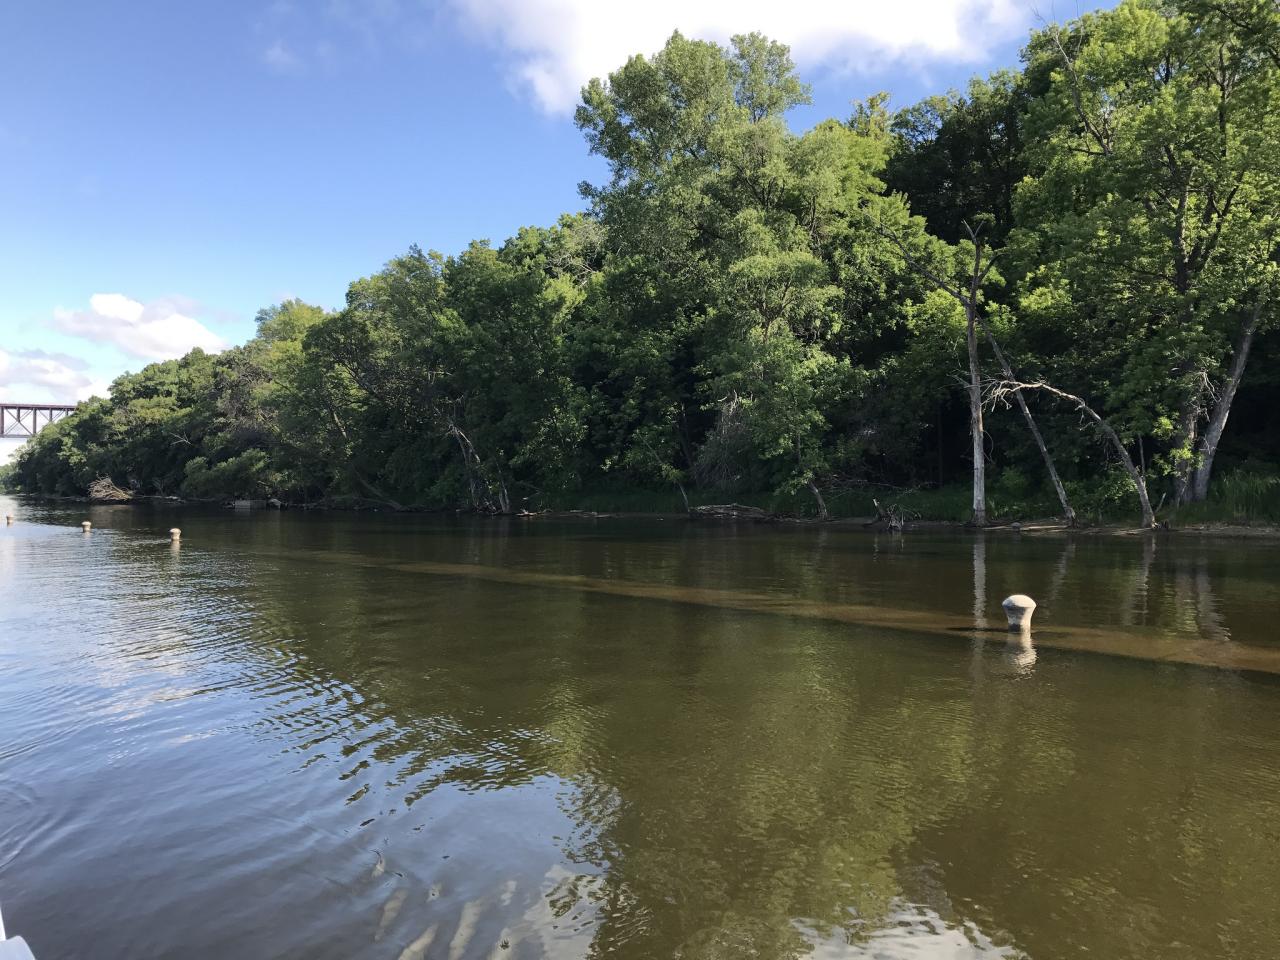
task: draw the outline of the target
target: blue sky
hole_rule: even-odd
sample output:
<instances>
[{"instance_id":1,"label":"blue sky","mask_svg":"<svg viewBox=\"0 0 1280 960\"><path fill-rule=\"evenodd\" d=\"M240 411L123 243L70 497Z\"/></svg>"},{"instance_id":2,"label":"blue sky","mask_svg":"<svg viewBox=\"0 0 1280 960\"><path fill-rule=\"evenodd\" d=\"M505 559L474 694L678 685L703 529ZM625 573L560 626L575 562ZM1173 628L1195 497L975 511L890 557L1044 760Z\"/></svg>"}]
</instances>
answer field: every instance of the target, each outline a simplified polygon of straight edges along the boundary
<instances>
[{"instance_id":1,"label":"blue sky","mask_svg":"<svg viewBox=\"0 0 1280 960\"><path fill-rule=\"evenodd\" d=\"M602 175L571 121L575 92L586 78L608 71L631 52L653 52L673 28L718 40L755 28L789 43L816 102L793 118L797 128L849 112L850 101L884 89L899 106L1001 66L1013 66L1029 29L1046 17L1076 14L1023 0L900 0L896 3L731 0L659 0L627 5L590 0L232 0L200 4L157 0L0 2L0 399L71 401L103 389L115 375L198 345L214 348L248 338L257 309L293 295L329 307L341 304L347 284L414 243L452 253L474 238L504 239L522 225L551 223L560 212L581 208L575 185Z\"/></svg>"}]
</instances>

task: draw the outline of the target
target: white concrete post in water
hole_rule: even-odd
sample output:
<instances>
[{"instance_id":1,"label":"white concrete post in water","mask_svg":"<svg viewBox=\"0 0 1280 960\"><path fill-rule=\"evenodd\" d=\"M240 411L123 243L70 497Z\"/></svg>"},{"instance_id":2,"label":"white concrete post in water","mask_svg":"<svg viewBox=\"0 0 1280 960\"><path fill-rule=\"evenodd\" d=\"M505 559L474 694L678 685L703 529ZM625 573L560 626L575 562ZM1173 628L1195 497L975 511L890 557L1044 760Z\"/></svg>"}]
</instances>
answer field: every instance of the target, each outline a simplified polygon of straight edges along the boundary
<instances>
[{"instance_id":1,"label":"white concrete post in water","mask_svg":"<svg viewBox=\"0 0 1280 960\"><path fill-rule=\"evenodd\" d=\"M6 514L6 525L12 525L14 519L12 514Z\"/></svg>"},{"instance_id":2,"label":"white concrete post in water","mask_svg":"<svg viewBox=\"0 0 1280 960\"><path fill-rule=\"evenodd\" d=\"M181 533L181 529L176 527L169 530L170 542L176 544L180 541Z\"/></svg>"},{"instance_id":3,"label":"white concrete post in water","mask_svg":"<svg viewBox=\"0 0 1280 960\"><path fill-rule=\"evenodd\" d=\"M1026 632L1030 630L1032 616L1037 605L1035 601L1027 595L1018 594L1007 597L1001 604L1006 614L1010 631L1017 631Z\"/></svg>"},{"instance_id":4,"label":"white concrete post in water","mask_svg":"<svg viewBox=\"0 0 1280 960\"><path fill-rule=\"evenodd\" d=\"M82 531L86 533L90 532L92 525L91 521L85 520L81 524Z\"/></svg>"}]
</instances>

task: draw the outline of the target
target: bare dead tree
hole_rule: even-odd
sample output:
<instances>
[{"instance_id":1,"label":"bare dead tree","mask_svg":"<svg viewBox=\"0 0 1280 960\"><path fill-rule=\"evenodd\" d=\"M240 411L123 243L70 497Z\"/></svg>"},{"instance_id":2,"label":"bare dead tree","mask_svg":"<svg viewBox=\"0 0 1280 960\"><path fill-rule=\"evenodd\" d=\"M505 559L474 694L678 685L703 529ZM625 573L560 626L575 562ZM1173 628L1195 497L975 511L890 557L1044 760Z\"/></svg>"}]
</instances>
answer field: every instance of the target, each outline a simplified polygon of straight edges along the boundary
<instances>
[{"instance_id":1,"label":"bare dead tree","mask_svg":"<svg viewBox=\"0 0 1280 960\"><path fill-rule=\"evenodd\" d=\"M1031 390L1042 391L1072 404L1093 425L1112 447L1134 486L1140 502L1143 528L1150 529L1156 526L1155 515L1150 502L1144 473L1137 466L1115 429L1082 398L1043 382L1025 383L1009 380L1002 380L989 385L987 392L988 403L1009 403L1009 397Z\"/></svg>"},{"instance_id":2,"label":"bare dead tree","mask_svg":"<svg viewBox=\"0 0 1280 960\"><path fill-rule=\"evenodd\" d=\"M982 261L982 246L975 245L974 260L969 279L968 295L959 297L966 314L966 339L969 373L968 389L970 412L970 426L973 462L973 523L978 526L986 526L985 472L985 450L981 374L977 343L978 296L981 286L987 275L994 266L994 258L990 258L984 268Z\"/></svg>"},{"instance_id":3,"label":"bare dead tree","mask_svg":"<svg viewBox=\"0 0 1280 960\"><path fill-rule=\"evenodd\" d=\"M1064 520L1071 526L1076 526L1077 516L1070 502L1052 456L1021 392L1015 394L1015 400L1045 464L1047 472L1063 511ZM1002 375L1008 380L1016 380L1013 370L999 345L984 320L983 325L989 342L1000 365Z\"/></svg>"},{"instance_id":4,"label":"bare dead tree","mask_svg":"<svg viewBox=\"0 0 1280 960\"><path fill-rule=\"evenodd\" d=\"M865 212L864 216L875 232L892 243L906 262L932 285L957 300L966 312L966 340L969 368L968 396L970 405L970 422L974 461L974 523L985 525L985 458L981 379L975 329L980 326L999 364L1005 381L1017 381L1012 367L992 331L981 302L981 286L998 260L995 254L984 256L986 248L981 236L981 224L974 228L966 220L963 225L976 251L967 290L940 276L910 250L899 235ZM1068 524L1075 525L1076 517L1052 456L1024 397L1019 391L1014 398L1040 454Z\"/></svg>"},{"instance_id":5,"label":"bare dead tree","mask_svg":"<svg viewBox=\"0 0 1280 960\"><path fill-rule=\"evenodd\" d=\"M637 432L636 436L639 441L651 455L658 466L659 472L668 475L677 489L682 499L686 514L692 513L692 509L684 486L679 477L679 472L669 465L660 457L655 449L641 433Z\"/></svg>"},{"instance_id":6,"label":"bare dead tree","mask_svg":"<svg viewBox=\"0 0 1280 960\"><path fill-rule=\"evenodd\" d=\"M447 426L446 433L453 438L457 444L462 459L468 482L473 509L480 510L482 505L481 493L477 475L481 466L479 458L472 443L465 433L450 419Z\"/></svg>"},{"instance_id":7,"label":"bare dead tree","mask_svg":"<svg viewBox=\"0 0 1280 960\"><path fill-rule=\"evenodd\" d=\"M1016 402L1041 456L1063 511L1064 519L1071 526L1076 525L1076 514L1070 503L1052 456L1024 397L1020 391L1014 395ZM1013 381L1017 379L1005 354L994 336L985 314L977 303L978 290L971 292L971 299L974 303L974 313L999 364L1002 374L1006 380ZM980 262L983 246L980 226L976 231L966 220L963 225L975 247L975 267ZM991 269L997 259L996 255L992 253L986 270Z\"/></svg>"},{"instance_id":8,"label":"bare dead tree","mask_svg":"<svg viewBox=\"0 0 1280 960\"><path fill-rule=\"evenodd\" d=\"M818 505L820 519L825 520L829 520L829 515L825 500L813 479L807 480L807 487L814 497Z\"/></svg>"}]
</instances>

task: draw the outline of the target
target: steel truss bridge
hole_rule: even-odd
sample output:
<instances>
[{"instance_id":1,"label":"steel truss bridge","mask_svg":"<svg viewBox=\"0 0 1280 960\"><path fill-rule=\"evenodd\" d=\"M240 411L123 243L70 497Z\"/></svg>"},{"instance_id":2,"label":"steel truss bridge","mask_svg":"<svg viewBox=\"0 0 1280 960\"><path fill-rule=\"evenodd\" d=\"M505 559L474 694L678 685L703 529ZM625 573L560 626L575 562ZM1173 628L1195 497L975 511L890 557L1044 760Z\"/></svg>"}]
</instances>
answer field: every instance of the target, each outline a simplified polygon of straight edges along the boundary
<instances>
[{"instance_id":1,"label":"steel truss bridge","mask_svg":"<svg viewBox=\"0 0 1280 960\"><path fill-rule=\"evenodd\" d=\"M31 404L2 402L0 406L0 438L9 439L28 439L35 436L41 429L63 418L75 409L75 405L55 404Z\"/></svg>"}]
</instances>

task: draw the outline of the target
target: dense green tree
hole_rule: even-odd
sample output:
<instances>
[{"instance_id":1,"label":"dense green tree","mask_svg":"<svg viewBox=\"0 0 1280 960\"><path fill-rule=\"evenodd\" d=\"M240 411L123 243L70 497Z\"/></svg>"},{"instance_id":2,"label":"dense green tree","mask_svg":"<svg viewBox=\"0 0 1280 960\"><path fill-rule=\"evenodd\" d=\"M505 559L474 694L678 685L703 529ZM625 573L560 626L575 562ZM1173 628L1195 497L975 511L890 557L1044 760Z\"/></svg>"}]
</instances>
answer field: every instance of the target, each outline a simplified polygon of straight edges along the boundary
<instances>
[{"instance_id":1,"label":"dense green tree","mask_svg":"<svg viewBox=\"0 0 1280 960\"><path fill-rule=\"evenodd\" d=\"M281 499L503 511L561 502L600 488L676 487L683 493L806 495L823 516L832 490L868 484L945 486L969 478L973 521L988 520L988 472L999 500L1011 488L1036 501L1039 480L1071 518L1073 498L1113 486L1094 452L1098 441L1118 460L1153 523L1152 493L1180 502L1205 497L1232 409L1244 404L1242 446L1274 457L1274 430L1263 408L1275 398L1274 375L1249 372L1249 356L1272 358L1280 273L1280 15L1273 0L1127 0L1118 7L1036 33L1023 66L890 114L884 93L856 103L852 116L795 130L789 121L809 97L785 47L753 33L723 46L674 34L663 48L586 85L575 120L607 171L601 183L580 186L589 209L449 256L413 248L350 286L343 306L331 312L293 300L263 310L250 342L212 357L199 351L118 378L108 399L91 401L22 449L9 481L25 491L79 495L100 478L140 494Z\"/></svg>"},{"instance_id":2,"label":"dense green tree","mask_svg":"<svg viewBox=\"0 0 1280 960\"><path fill-rule=\"evenodd\" d=\"M892 119L893 147L884 178L890 190L909 197L913 213L924 217L931 233L952 244L969 237L964 225L981 212L991 216L985 242L998 248L1014 225L1013 194L1026 173L1024 126L1032 98L1021 74L1005 71L985 79L975 78L964 95L954 92L929 97L896 113Z\"/></svg>"},{"instance_id":3,"label":"dense green tree","mask_svg":"<svg viewBox=\"0 0 1280 960\"><path fill-rule=\"evenodd\" d=\"M886 318L899 318L878 296L900 262L866 250L877 242L857 216L858 204L883 188L877 176L888 152L887 125L825 123L798 137L785 126L785 111L808 100L785 49L756 35L736 37L730 50L676 36L652 59L635 58L608 79L588 85L577 119L594 151L608 159L612 179L602 188L584 188L617 251L656 262L680 291L679 306L666 319L689 343L699 379L656 420L669 425L676 410L688 425L688 408L697 405L714 416L703 434L683 437L685 460L700 481L719 486L810 487L825 512L815 481L833 470L829 449L849 450L832 431L860 377L854 373L856 340L840 334L849 315L874 340ZM642 443L656 463L671 463L654 445L658 435Z\"/></svg>"},{"instance_id":4,"label":"dense green tree","mask_svg":"<svg viewBox=\"0 0 1280 960\"><path fill-rule=\"evenodd\" d=\"M1143 0L1129 0L1114 11L1085 17L1070 29L1050 27L1034 39L1028 55L1048 66L1052 84L1031 112L1030 162L1034 172L1018 193L1025 270L1024 304L1072 327L1073 341L1054 374L1091 396L1128 442L1150 442L1150 464L1172 476L1177 501L1205 496L1211 465L1255 334L1274 313L1280 135L1280 75L1258 35L1243 31L1209 5L1171 8Z\"/></svg>"}]
</instances>

